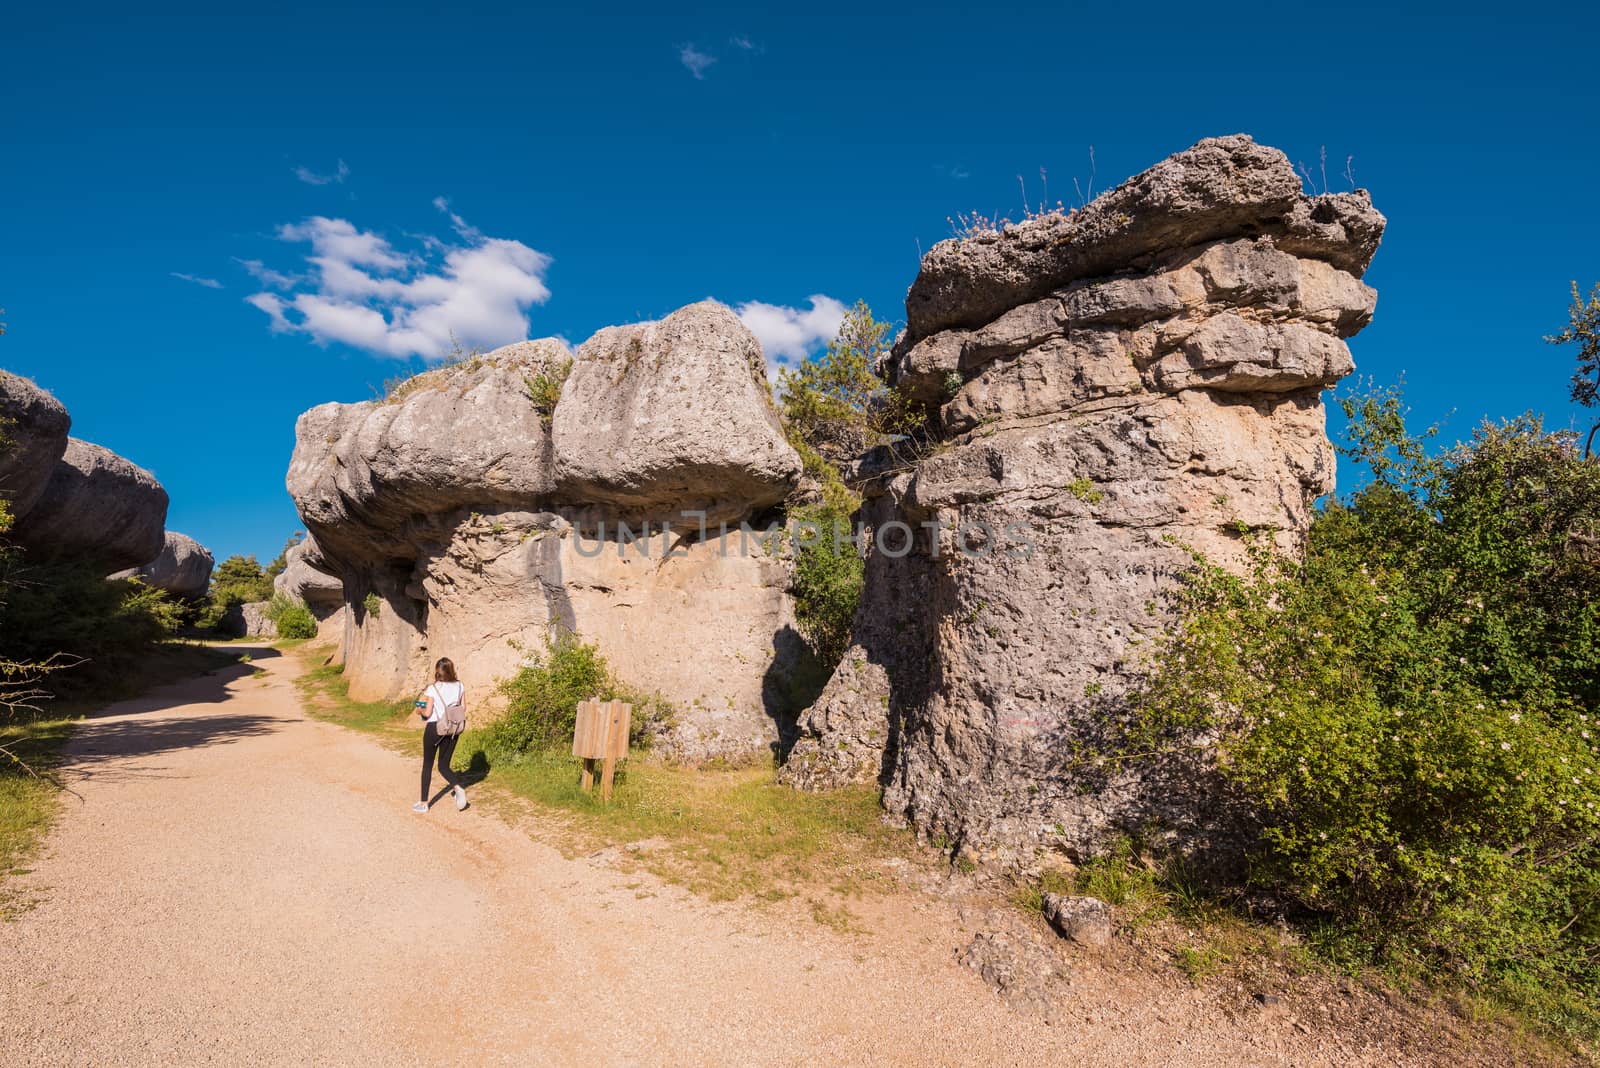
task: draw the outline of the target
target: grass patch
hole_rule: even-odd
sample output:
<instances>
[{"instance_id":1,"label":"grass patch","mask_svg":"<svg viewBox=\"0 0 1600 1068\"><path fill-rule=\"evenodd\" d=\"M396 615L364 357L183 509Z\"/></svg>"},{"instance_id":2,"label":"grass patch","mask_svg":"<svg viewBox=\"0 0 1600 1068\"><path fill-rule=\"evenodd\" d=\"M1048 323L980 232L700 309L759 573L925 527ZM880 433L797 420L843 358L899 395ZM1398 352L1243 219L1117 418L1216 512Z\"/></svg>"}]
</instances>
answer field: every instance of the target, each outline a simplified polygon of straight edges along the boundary
<instances>
[{"instance_id":1,"label":"grass patch","mask_svg":"<svg viewBox=\"0 0 1600 1068\"><path fill-rule=\"evenodd\" d=\"M637 855L644 868L714 899L789 896L802 887L823 885L845 897L858 896L878 877L870 861L910 850L910 835L885 825L876 792L862 787L809 795L778 784L772 767L687 769L644 758L620 765L616 792L609 806L579 787L577 761L557 753L536 754L514 763L493 764L471 731L460 748L470 766L485 766L490 781L548 808L561 810L586 841L622 845L649 843Z\"/></svg>"},{"instance_id":2,"label":"grass patch","mask_svg":"<svg viewBox=\"0 0 1600 1068\"><path fill-rule=\"evenodd\" d=\"M149 690L237 663L236 654L183 642L170 642L159 646L134 662L132 669L116 677L102 679L93 687L69 688L70 697L48 704L39 714L0 725L0 743L41 775L48 777L59 764L61 751L80 718L109 704L139 696ZM11 760L0 755L0 918L8 918L26 905L6 889L11 876L25 874L60 806L60 788L46 777L38 777Z\"/></svg>"},{"instance_id":3,"label":"grass patch","mask_svg":"<svg viewBox=\"0 0 1600 1068\"><path fill-rule=\"evenodd\" d=\"M403 732L409 714L414 710L411 700L360 702L348 697L348 682L343 678L343 665L323 664L306 669L296 681L308 712L316 718L360 731L388 736Z\"/></svg>"},{"instance_id":4,"label":"grass patch","mask_svg":"<svg viewBox=\"0 0 1600 1068\"><path fill-rule=\"evenodd\" d=\"M778 784L772 765L689 769L638 753L618 766L611 804L579 786L579 762L557 748L495 759L492 724L467 731L459 744L453 765L472 782L479 805L515 797L560 817L539 822L570 855L619 846L623 866L634 866L712 899L775 902L804 897L812 914L838 930L851 927L845 901L889 884L876 861L916 856L912 834L885 824L876 790L861 787L811 795ZM373 735L391 747L410 750L418 746L418 734L408 723L411 701L353 702L339 665L312 665L298 679L310 715ZM307 661L321 650L311 646L300 653Z\"/></svg>"}]
</instances>

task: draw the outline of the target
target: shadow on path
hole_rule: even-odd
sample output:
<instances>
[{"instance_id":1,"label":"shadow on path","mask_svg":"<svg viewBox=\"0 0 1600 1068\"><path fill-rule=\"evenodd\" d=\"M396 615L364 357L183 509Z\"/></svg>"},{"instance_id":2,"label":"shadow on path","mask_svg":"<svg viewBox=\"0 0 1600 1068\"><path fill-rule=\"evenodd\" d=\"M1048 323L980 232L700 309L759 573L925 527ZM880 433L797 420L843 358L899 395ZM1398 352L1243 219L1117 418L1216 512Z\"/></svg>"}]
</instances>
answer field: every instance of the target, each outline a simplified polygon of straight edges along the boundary
<instances>
[{"instance_id":1,"label":"shadow on path","mask_svg":"<svg viewBox=\"0 0 1600 1068\"><path fill-rule=\"evenodd\" d=\"M224 703L238 696L228 687L258 670L254 663L282 655L274 648L238 647L240 654L249 653L253 662L231 664L191 678L161 686L144 695L111 705L79 722L64 750L65 770L83 772L113 760L226 743L268 733L293 720L282 716L193 711L182 715L160 715L187 706Z\"/></svg>"}]
</instances>

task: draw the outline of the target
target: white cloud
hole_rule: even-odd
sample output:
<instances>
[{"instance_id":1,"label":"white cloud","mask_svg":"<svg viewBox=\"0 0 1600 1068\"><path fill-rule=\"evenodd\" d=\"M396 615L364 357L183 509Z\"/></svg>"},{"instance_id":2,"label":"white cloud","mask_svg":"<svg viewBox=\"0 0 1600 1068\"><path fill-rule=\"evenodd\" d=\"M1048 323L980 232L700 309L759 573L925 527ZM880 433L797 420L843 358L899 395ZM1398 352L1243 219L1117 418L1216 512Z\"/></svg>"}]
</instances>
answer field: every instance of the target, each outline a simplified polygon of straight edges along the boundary
<instances>
[{"instance_id":1,"label":"white cloud","mask_svg":"<svg viewBox=\"0 0 1600 1068\"><path fill-rule=\"evenodd\" d=\"M336 183L341 184L348 178L350 171L344 160L340 159L334 172L326 174L318 173L303 165L294 168L294 173L298 180L306 184L317 186L322 186Z\"/></svg>"},{"instance_id":2,"label":"white cloud","mask_svg":"<svg viewBox=\"0 0 1600 1068\"><path fill-rule=\"evenodd\" d=\"M735 310L739 318L761 343L766 358L769 376L775 377L780 366L801 362L836 336L846 313L846 306L837 299L821 294L814 294L808 298L809 310L754 301L742 303Z\"/></svg>"},{"instance_id":3,"label":"white cloud","mask_svg":"<svg viewBox=\"0 0 1600 1068\"><path fill-rule=\"evenodd\" d=\"M729 43L735 47L747 52L760 53L763 49L747 36L741 35L737 35L729 39Z\"/></svg>"},{"instance_id":4,"label":"white cloud","mask_svg":"<svg viewBox=\"0 0 1600 1068\"><path fill-rule=\"evenodd\" d=\"M287 289L304 280L304 276L289 275L267 267L259 260L248 260L235 257L235 261L245 268L257 281L274 288Z\"/></svg>"},{"instance_id":5,"label":"white cloud","mask_svg":"<svg viewBox=\"0 0 1600 1068\"><path fill-rule=\"evenodd\" d=\"M381 355L438 359L456 346L491 348L527 338L529 328L528 309L550 299L544 279L551 258L518 241L487 237L449 209L442 197L434 204L449 215L461 243L453 245L429 236L419 253L402 252L377 233L360 230L347 220L316 216L278 228L277 236L285 242L310 244L306 273L292 274L269 268L257 261L240 261L260 282L286 293L259 292L245 299L268 316L272 331L305 333L320 344L338 342Z\"/></svg>"},{"instance_id":6,"label":"white cloud","mask_svg":"<svg viewBox=\"0 0 1600 1068\"><path fill-rule=\"evenodd\" d=\"M197 276L191 274L179 272L169 272L173 277L211 289L224 289L223 283L213 278Z\"/></svg>"},{"instance_id":7,"label":"white cloud","mask_svg":"<svg viewBox=\"0 0 1600 1068\"><path fill-rule=\"evenodd\" d=\"M685 68L689 70L695 79L704 81L706 70L717 61L715 56L701 51L693 44L687 44L680 47L679 58Z\"/></svg>"}]
</instances>

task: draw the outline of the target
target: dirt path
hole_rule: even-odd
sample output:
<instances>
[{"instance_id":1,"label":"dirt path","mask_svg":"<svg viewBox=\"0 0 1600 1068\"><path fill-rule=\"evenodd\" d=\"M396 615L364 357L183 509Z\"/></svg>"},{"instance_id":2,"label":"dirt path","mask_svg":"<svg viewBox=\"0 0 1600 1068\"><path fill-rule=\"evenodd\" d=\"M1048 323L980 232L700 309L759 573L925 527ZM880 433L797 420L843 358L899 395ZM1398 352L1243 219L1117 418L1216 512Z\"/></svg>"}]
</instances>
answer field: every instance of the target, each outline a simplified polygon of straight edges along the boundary
<instances>
[{"instance_id":1,"label":"dirt path","mask_svg":"<svg viewBox=\"0 0 1600 1068\"><path fill-rule=\"evenodd\" d=\"M1341 1040L1259 1017L1218 1014L1190 990L1119 991L1086 981L1082 1001L1052 1027L1011 1010L954 957L964 939L946 902L908 900L902 917L872 935L846 935L738 905L716 905L582 858L571 860L489 812L438 805L426 816L412 815L415 763L360 735L304 718L292 683L294 660L253 649L265 680L240 667L159 691L85 722L68 748L67 778L74 791L28 884L41 902L0 931L0 1064L520 1064L1226 1064L1395 1063L1393 1056L1360 1057Z\"/></svg>"}]
</instances>

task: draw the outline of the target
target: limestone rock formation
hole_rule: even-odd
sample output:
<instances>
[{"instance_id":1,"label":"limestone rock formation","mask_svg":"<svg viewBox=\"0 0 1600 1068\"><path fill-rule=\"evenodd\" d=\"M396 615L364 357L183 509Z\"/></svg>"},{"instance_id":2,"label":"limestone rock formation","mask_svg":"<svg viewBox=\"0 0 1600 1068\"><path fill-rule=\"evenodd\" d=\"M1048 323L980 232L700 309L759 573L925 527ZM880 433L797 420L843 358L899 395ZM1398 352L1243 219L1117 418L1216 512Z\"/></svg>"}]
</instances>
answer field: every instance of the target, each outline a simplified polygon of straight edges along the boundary
<instances>
[{"instance_id":1,"label":"limestone rock formation","mask_svg":"<svg viewBox=\"0 0 1600 1068\"><path fill-rule=\"evenodd\" d=\"M341 650L353 697L391 697L421 686L433 659L447 654L486 695L494 679L510 675L557 630L596 642L624 681L667 697L679 710L667 747L687 758L749 754L777 744L777 691L798 649L783 562L716 537L720 521L736 525L786 497L801 469L771 410L758 343L730 311L705 302L679 310L660 322L603 330L573 354L557 340L523 343L419 376L384 401L322 405L301 416L287 482L316 548L311 570L337 579L344 606ZM333 583L304 574L293 559L281 586L307 602L333 595ZM566 377L552 412L542 387ZM704 512L711 536L702 536L696 520Z\"/></svg>"},{"instance_id":2,"label":"limestone rock formation","mask_svg":"<svg viewBox=\"0 0 1600 1068\"><path fill-rule=\"evenodd\" d=\"M162 552L168 495L153 475L107 449L72 437L33 506L20 517L11 533L39 561L84 560L111 571L143 566Z\"/></svg>"},{"instance_id":3,"label":"limestone rock formation","mask_svg":"<svg viewBox=\"0 0 1600 1068\"><path fill-rule=\"evenodd\" d=\"M784 499L802 472L799 457L788 444L770 400L761 346L726 306L707 301L681 308L661 321L604 328L582 346L554 417L552 431L558 492L564 500L595 503L622 517L663 518L676 523L685 511L705 511L707 523L735 522Z\"/></svg>"},{"instance_id":4,"label":"limestone rock formation","mask_svg":"<svg viewBox=\"0 0 1600 1068\"><path fill-rule=\"evenodd\" d=\"M108 576L113 579L138 577L147 585L164 590L175 597L183 599L197 599L206 595L214 562L213 554L193 538L177 532L167 531L164 536L164 545L155 559L136 569L127 569Z\"/></svg>"},{"instance_id":5,"label":"limestone rock formation","mask_svg":"<svg viewBox=\"0 0 1600 1068\"><path fill-rule=\"evenodd\" d=\"M268 602L247 602L229 607L218 622L217 629L223 634L233 638L277 638L277 626L267 615Z\"/></svg>"},{"instance_id":6,"label":"limestone rock formation","mask_svg":"<svg viewBox=\"0 0 1600 1068\"><path fill-rule=\"evenodd\" d=\"M55 397L26 378L0 370L0 499L5 499L13 519L26 514L39 498L66 449L71 422L66 410Z\"/></svg>"},{"instance_id":7,"label":"limestone rock formation","mask_svg":"<svg viewBox=\"0 0 1600 1068\"><path fill-rule=\"evenodd\" d=\"M1067 216L1050 216L934 246L908 296L908 329L894 347L887 374L926 406L942 445L909 470L862 471L877 530L852 650L822 700L808 712L785 775L802 786L877 777L888 809L969 854L1024 858L1041 844L1092 851L1107 833L1156 818L1200 828L1208 818L1185 784L1124 775L1088 784L1068 757L1098 745L1096 724L1139 671L1137 640L1160 626L1189 545L1226 564L1240 559L1240 524L1292 544L1309 524L1311 502L1332 488L1333 454L1325 433L1321 392L1354 369L1344 340L1370 322L1376 294L1358 279L1377 247L1384 223L1364 192L1307 197L1283 154L1236 136L1202 141Z\"/></svg>"},{"instance_id":8,"label":"limestone rock formation","mask_svg":"<svg viewBox=\"0 0 1600 1068\"><path fill-rule=\"evenodd\" d=\"M313 536L308 535L304 540L288 549L285 555L285 569L274 578L274 591L306 606L316 614L320 608L332 612L343 605L343 581L332 573Z\"/></svg>"},{"instance_id":9,"label":"limestone rock formation","mask_svg":"<svg viewBox=\"0 0 1600 1068\"><path fill-rule=\"evenodd\" d=\"M343 636L346 619L343 581L323 555L313 535L307 534L303 540L286 551L284 570L274 578L274 592L303 605L311 612L318 625L317 640L338 642Z\"/></svg>"}]
</instances>

